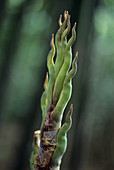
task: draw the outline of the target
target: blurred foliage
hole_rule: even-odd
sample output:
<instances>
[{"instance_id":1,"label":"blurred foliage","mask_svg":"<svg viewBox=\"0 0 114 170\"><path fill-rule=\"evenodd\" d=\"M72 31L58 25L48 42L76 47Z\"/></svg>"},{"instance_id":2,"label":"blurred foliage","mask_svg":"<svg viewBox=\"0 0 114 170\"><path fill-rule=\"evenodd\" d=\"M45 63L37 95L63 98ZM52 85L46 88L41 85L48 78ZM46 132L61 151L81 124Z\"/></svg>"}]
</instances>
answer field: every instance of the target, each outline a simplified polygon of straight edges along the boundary
<instances>
[{"instance_id":1,"label":"blurred foliage","mask_svg":"<svg viewBox=\"0 0 114 170\"><path fill-rule=\"evenodd\" d=\"M49 16L47 12L44 9L40 10L41 9L43 5L43 1L34 1L34 3L30 4L24 8L24 11L22 17L20 31L20 35L18 40L16 43L15 57L11 63L10 68L10 77L8 81L8 86L5 92L4 99L4 103L6 105L2 107L4 108L3 112L8 114L4 114L5 117L9 119L11 116L14 120L16 116L22 117L20 116L26 116L27 112L32 101L32 97L36 93L38 84L38 81L40 84L40 75L38 78L38 71L41 76L41 71L40 73L42 63L44 59L42 61L42 56L46 55L45 51L47 44L45 43L45 39L43 40L42 38L44 33L46 38L48 36L52 21L51 16ZM8 14L17 12L17 8L25 1L16 1L10 0L7 4L7 10ZM5 36L8 37L7 34L10 36L8 24L8 23L12 21L8 18L7 17L3 24L3 28L2 41L5 41ZM2 43L3 45L3 53L4 51L4 43ZM25 105L25 102L29 104Z\"/></svg>"},{"instance_id":2,"label":"blurred foliage","mask_svg":"<svg viewBox=\"0 0 114 170\"><path fill-rule=\"evenodd\" d=\"M91 43L88 48L93 50L89 50L88 55L91 55L91 59L90 61L91 65L89 69L90 76L88 86L88 96L86 102L85 110L85 114L82 118L82 122L84 127L83 132L82 141L82 145L85 145L82 152L86 157L86 158L82 156L84 161L84 165L81 164L80 166L83 170L87 165L88 169L92 169L94 163L95 167L93 168L101 170L108 169L113 170L114 166L114 134L113 136L114 126L113 124L114 120L114 104L113 106L114 98L114 87L113 89L114 79L111 77L114 77L114 64L113 66L114 60L114 25L113 21L114 15L114 11L113 9L114 5L113 1L109 0L100 1L99 6L95 10L93 20L94 33L92 45ZM86 145L84 141L86 137ZM86 154L83 153L86 152Z\"/></svg>"},{"instance_id":3,"label":"blurred foliage","mask_svg":"<svg viewBox=\"0 0 114 170\"><path fill-rule=\"evenodd\" d=\"M77 0L59 1L33 0L1 0L0 21L0 169L6 170L11 169L21 170L29 169L29 159L32 148L31 149L33 131L40 127L41 117L40 98L43 91L43 85L47 68L46 67L47 54L49 53L51 34L56 32L58 25L56 24L60 14L63 14L64 9L68 10L72 17L71 19L71 23L77 22L77 38L76 47L73 47L73 54L77 51L79 52L78 69L78 73L73 82L73 96L71 101L74 105L73 121L73 125L68 138L68 149L63 161L62 170L67 170L71 169L80 170L101 170L114 169L114 122L114 94L114 65L114 24L113 20L114 16L114 0Z\"/></svg>"}]
</instances>

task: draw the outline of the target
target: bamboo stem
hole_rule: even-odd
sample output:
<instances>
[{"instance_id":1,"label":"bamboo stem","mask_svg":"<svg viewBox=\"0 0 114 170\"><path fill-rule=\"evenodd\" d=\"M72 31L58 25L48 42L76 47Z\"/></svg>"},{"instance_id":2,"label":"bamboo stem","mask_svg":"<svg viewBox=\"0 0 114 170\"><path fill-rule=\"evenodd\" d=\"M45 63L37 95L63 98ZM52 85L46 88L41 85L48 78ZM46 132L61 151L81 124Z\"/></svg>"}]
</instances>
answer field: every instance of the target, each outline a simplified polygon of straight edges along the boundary
<instances>
[{"instance_id":1,"label":"bamboo stem","mask_svg":"<svg viewBox=\"0 0 114 170\"><path fill-rule=\"evenodd\" d=\"M40 130L35 132L34 134L33 147L33 151L31 155L30 163L31 167L31 170L60 170L60 168L61 160L66 150L67 146L67 133L70 128L72 124L72 117L73 105L71 105L70 109L66 116L66 119L64 124L62 124L63 113L67 104L68 103L71 96L72 90L72 79L75 74L77 70L77 61L78 53L76 53L76 56L72 62L72 44L74 43L76 36L75 27L76 29L76 22L74 25L72 29L72 34L71 38L67 41L67 37L68 33L70 30L70 16L66 10L65 9L64 16L64 21L62 24L61 19L62 16L60 15L59 25L60 27L56 35L55 41L55 45L54 42L54 34L52 34L51 45L51 50L49 53L47 60L48 73L47 74L44 89L45 90L41 98L42 118L42 123L41 128ZM57 53L55 62L55 64L53 59L57 50ZM72 68L70 69L71 65L72 64ZM48 75L49 73L49 77L48 79Z\"/></svg>"}]
</instances>

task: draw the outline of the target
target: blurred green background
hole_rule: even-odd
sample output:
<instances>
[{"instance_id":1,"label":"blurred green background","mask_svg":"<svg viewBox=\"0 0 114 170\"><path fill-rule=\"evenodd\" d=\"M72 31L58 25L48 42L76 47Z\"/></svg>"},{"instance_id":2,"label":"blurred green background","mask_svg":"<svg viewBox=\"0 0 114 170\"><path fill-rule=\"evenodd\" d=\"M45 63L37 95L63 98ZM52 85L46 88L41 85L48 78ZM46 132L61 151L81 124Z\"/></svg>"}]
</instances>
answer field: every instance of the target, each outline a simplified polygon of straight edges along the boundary
<instances>
[{"instance_id":1,"label":"blurred green background","mask_svg":"<svg viewBox=\"0 0 114 170\"><path fill-rule=\"evenodd\" d=\"M32 139L34 130L40 129L41 119L40 99L43 91L43 85L47 69L46 63L47 57L50 47L51 34L56 32L58 28L58 23L59 15L64 13L64 10L68 10L71 15L71 24L73 25L76 20L77 24L77 40L73 47L73 56L75 56L75 52L79 51L78 67L78 71L73 80L73 91L71 99L66 110L67 111L71 103L74 103L73 122L72 127L68 134L68 147L62 162L61 170L114 170L114 64L114 0L41 0L1 0L0 3L0 170L29 170L29 159L32 148ZM68 37L69 38L71 36L71 32Z\"/></svg>"}]
</instances>

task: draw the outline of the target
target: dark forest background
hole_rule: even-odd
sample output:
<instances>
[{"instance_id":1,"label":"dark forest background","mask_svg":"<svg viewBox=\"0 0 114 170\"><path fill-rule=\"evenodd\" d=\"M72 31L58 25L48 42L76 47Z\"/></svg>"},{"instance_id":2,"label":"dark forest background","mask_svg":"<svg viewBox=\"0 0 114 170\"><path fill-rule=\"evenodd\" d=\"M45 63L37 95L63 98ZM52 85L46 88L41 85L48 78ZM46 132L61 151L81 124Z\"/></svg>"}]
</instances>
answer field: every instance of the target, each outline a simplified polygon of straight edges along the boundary
<instances>
[{"instance_id":1,"label":"dark forest background","mask_svg":"<svg viewBox=\"0 0 114 170\"><path fill-rule=\"evenodd\" d=\"M41 119L40 99L43 91L43 85L47 69L46 63L47 57L50 47L51 34L56 32L58 28L58 23L59 15L64 13L64 10L68 10L71 15L71 23L73 27L75 20L77 23L77 37L76 42L73 47L73 56L75 56L75 52L79 51L78 67L78 71L73 80L73 90L72 97L67 107L66 112L72 102L74 105L73 120L73 124L68 134L68 147L62 162L61 170L114 170L114 64L113 66L114 58L114 0L31 0L0 0L0 170L29 170L29 160L32 149L32 142L33 132L38 129L40 129ZM70 32L69 37L72 36Z\"/></svg>"}]
</instances>

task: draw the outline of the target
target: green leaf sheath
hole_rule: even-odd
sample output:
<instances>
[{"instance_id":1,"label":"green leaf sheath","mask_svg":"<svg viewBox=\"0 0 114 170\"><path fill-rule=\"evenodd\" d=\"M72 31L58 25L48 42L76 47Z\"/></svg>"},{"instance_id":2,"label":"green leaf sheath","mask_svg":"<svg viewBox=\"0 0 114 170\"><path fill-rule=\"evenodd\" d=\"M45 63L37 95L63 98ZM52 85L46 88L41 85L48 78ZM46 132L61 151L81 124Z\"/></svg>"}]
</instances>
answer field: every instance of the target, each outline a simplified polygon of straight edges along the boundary
<instances>
[{"instance_id":1,"label":"green leaf sheath","mask_svg":"<svg viewBox=\"0 0 114 170\"><path fill-rule=\"evenodd\" d=\"M59 99L55 108L53 112L53 120L54 120L60 124L61 122L64 110L71 96L72 89L72 85L71 81L76 72L77 68L77 66L76 62L78 57L78 53L76 53L76 55L74 59L72 64L72 68L67 75L64 81L63 87L60 98Z\"/></svg>"},{"instance_id":2,"label":"green leaf sheath","mask_svg":"<svg viewBox=\"0 0 114 170\"><path fill-rule=\"evenodd\" d=\"M70 109L66 116L66 121L60 129L57 135L57 143L56 148L53 155L52 160L52 165L57 166L59 166L61 164L61 160L63 156L64 152L65 153L67 146L67 133L70 128L72 123L72 119L71 117L73 110L73 105L71 105Z\"/></svg>"},{"instance_id":3,"label":"green leaf sheath","mask_svg":"<svg viewBox=\"0 0 114 170\"><path fill-rule=\"evenodd\" d=\"M54 34L52 34L51 44L51 48L52 48L48 56L47 61L47 65L49 72L49 80L47 94L48 103L47 104L47 110L49 108L51 103L52 97L53 88L55 80L55 72L53 59L55 55L55 51L54 38Z\"/></svg>"},{"instance_id":4,"label":"green leaf sheath","mask_svg":"<svg viewBox=\"0 0 114 170\"><path fill-rule=\"evenodd\" d=\"M63 83L66 75L71 65L72 59L72 52L71 47L75 40L76 36L75 30L76 24L75 24L72 30L72 36L69 40L65 48L65 51L63 46L64 53L62 50L63 53L62 54L64 58L64 61L62 66L60 70L56 79L54 87L53 96L54 104L56 104L58 100L61 93L63 87ZM67 35L69 28L69 26L67 32L65 29L65 32L62 38L62 40L64 40L65 42L64 37L66 33Z\"/></svg>"}]
</instances>

